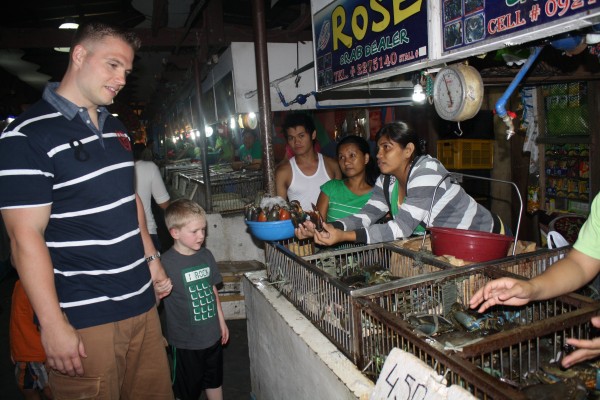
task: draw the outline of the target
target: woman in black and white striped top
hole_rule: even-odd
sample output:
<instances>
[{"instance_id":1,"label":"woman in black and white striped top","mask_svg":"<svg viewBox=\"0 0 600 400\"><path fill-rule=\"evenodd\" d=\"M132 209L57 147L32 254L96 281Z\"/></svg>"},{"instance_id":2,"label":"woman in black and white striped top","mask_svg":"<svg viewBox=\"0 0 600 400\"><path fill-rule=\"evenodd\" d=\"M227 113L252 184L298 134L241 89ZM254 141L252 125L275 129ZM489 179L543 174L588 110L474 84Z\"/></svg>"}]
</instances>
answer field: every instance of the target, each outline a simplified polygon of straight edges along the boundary
<instances>
[{"instance_id":1,"label":"woman in black and white striped top","mask_svg":"<svg viewBox=\"0 0 600 400\"><path fill-rule=\"evenodd\" d=\"M457 184L451 184L449 177L440 185L436 192L431 218L429 214L435 189L440 181L448 172L438 159L423 154L422 144L417 135L403 122L394 122L384 126L377 135L378 152L376 157L381 173L374 187L372 197L358 213L325 225L325 231L316 233L310 221L296 231L298 237L314 236L316 244L327 246L342 242L371 243L385 242L408 237L423 223L427 223L431 226L466 229L489 232L504 233L502 223L485 208L480 205ZM389 212L393 218L386 223L377 224L377 222ZM383 185L388 182L386 191Z\"/></svg>"}]
</instances>

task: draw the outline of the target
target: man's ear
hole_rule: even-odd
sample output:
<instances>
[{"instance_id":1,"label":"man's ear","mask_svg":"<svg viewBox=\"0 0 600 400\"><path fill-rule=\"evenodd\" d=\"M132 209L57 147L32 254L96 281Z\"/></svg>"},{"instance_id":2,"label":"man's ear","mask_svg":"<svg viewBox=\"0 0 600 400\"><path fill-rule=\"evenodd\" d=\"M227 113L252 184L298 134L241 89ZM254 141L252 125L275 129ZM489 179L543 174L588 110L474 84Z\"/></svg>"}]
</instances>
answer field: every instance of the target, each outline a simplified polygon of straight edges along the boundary
<instances>
[{"instance_id":1,"label":"man's ear","mask_svg":"<svg viewBox=\"0 0 600 400\"><path fill-rule=\"evenodd\" d=\"M316 135L317 135L316 129L312 132L311 137L311 139L314 141L316 139Z\"/></svg>"},{"instance_id":2,"label":"man's ear","mask_svg":"<svg viewBox=\"0 0 600 400\"><path fill-rule=\"evenodd\" d=\"M73 49L71 53L71 60L74 65L79 66L82 64L84 59L87 54L87 51L83 45L79 44L73 48Z\"/></svg>"}]
</instances>

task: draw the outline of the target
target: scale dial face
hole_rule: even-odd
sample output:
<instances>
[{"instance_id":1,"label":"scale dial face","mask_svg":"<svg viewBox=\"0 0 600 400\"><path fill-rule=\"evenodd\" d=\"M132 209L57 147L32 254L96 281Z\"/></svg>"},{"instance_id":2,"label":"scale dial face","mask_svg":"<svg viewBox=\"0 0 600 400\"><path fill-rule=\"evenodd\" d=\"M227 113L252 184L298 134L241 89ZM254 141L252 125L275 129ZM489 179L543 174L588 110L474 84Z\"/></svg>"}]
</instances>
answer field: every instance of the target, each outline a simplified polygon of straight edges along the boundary
<instances>
[{"instance_id":1,"label":"scale dial face","mask_svg":"<svg viewBox=\"0 0 600 400\"><path fill-rule=\"evenodd\" d=\"M244 127L248 129L255 130L258 125L258 117L255 115L251 116L249 112L248 114L247 114L243 117Z\"/></svg>"},{"instance_id":2,"label":"scale dial face","mask_svg":"<svg viewBox=\"0 0 600 400\"><path fill-rule=\"evenodd\" d=\"M446 120L455 121L461 121L472 118L480 109L483 98L483 84L481 77L476 69L470 66L463 64L459 64L442 68L436 76L434 83L433 99L436 110L440 117Z\"/></svg>"}]
</instances>

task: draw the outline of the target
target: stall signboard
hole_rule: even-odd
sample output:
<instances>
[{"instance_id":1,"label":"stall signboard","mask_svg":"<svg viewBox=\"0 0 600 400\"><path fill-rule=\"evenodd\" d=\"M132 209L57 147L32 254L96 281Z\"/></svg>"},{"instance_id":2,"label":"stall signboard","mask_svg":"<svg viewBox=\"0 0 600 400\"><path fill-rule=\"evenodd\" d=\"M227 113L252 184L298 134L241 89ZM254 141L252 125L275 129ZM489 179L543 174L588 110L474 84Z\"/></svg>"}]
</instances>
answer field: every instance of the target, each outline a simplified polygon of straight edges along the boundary
<instances>
[{"instance_id":1,"label":"stall signboard","mask_svg":"<svg viewBox=\"0 0 600 400\"><path fill-rule=\"evenodd\" d=\"M590 11L600 9L600 0L442 0L441 12L443 53L445 54L459 49L466 49L487 42L504 42L519 32L527 31L532 33L530 40L538 38L534 31L541 32L540 28L556 26L558 22L569 20L576 20L580 17L586 17L590 15Z\"/></svg>"},{"instance_id":2,"label":"stall signboard","mask_svg":"<svg viewBox=\"0 0 600 400\"><path fill-rule=\"evenodd\" d=\"M336 0L316 12L313 16L313 31L317 87L319 91L334 88L364 79L370 78L427 59L428 55L428 21L427 0Z\"/></svg>"}]
</instances>

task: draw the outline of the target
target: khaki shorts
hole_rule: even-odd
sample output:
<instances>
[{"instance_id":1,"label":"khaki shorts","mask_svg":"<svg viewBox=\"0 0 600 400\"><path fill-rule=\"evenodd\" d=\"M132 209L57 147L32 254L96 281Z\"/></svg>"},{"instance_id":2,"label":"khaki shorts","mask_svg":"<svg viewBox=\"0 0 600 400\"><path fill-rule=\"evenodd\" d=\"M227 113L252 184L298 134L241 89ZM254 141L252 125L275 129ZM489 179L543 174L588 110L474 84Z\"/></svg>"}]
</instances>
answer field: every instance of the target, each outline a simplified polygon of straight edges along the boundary
<instances>
[{"instance_id":1,"label":"khaki shorts","mask_svg":"<svg viewBox=\"0 0 600 400\"><path fill-rule=\"evenodd\" d=\"M161 331L157 309L154 307L146 313L121 321L79 330L88 358L82 358L84 376L73 377L51 370L49 376L50 385L55 400L78 399L127 400L140 399L173 400L173 395L171 386L169 366L165 347L166 343Z\"/></svg>"}]
</instances>

